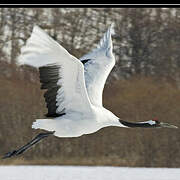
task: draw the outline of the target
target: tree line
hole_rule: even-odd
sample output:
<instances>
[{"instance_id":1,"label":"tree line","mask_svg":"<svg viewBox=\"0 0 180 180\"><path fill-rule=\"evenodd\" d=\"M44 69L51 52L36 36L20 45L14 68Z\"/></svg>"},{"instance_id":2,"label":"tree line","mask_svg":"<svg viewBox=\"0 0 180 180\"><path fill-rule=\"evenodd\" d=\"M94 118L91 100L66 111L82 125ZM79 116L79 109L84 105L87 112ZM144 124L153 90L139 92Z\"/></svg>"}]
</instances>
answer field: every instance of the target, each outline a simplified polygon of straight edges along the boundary
<instances>
[{"instance_id":1,"label":"tree line","mask_svg":"<svg viewBox=\"0 0 180 180\"><path fill-rule=\"evenodd\" d=\"M127 78L133 75L158 76L164 77L164 79L169 78L176 81L179 81L179 69L180 63L179 59L180 55L179 51L180 43L180 34L179 30L180 24L180 8L0 8L0 60L5 60L13 64L15 64L21 48L25 43L27 39L30 35L35 24L40 26L71 53L79 58L96 46L103 34L112 23L114 23L115 33L113 36L114 52L116 59L116 66L110 76L117 79L122 78Z\"/></svg>"}]
</instances>

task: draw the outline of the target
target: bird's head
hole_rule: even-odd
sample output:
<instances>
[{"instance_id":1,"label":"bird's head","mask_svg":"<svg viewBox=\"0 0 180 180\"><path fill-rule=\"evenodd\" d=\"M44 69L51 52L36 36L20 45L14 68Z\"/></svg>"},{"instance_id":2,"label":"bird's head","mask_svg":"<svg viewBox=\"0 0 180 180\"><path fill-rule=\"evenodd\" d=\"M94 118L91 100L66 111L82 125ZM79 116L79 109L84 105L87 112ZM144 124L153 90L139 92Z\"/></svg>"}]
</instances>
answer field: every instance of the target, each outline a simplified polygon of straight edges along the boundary
<instances>
[{"instance_id":1,"label":"bird's head","mask_svg":"<svg viewBox=\"0 0 180 180\"><path fill-rule=\"evenodd\" d=\"M152 124L154 127L165 128L179 128L177 126L169 124L169 123L160 122L156 116L155 118L154 118L151 120Z\"/></svg>"}]
</instances>

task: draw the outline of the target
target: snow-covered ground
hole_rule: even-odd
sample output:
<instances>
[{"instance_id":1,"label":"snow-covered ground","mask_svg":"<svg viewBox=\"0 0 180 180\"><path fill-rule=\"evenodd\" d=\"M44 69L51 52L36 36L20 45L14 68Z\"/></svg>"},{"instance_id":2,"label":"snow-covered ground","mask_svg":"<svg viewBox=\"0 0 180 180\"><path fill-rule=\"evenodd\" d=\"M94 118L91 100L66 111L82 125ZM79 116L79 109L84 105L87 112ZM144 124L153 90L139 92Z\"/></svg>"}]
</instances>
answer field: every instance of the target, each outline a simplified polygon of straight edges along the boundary
<instances>
[{"instance_id":1,"label":"snow-covered ground","mask_svg":"<svg viewBox=\"0 0 180 180\"><path fill-rule=\"evenodd\" d=\"M95 167L89 166L91 167L85 166L0 166L0 179L3 180L180 180L180 168L136 168L116 167Z\"/></svg>"}]
</instances>

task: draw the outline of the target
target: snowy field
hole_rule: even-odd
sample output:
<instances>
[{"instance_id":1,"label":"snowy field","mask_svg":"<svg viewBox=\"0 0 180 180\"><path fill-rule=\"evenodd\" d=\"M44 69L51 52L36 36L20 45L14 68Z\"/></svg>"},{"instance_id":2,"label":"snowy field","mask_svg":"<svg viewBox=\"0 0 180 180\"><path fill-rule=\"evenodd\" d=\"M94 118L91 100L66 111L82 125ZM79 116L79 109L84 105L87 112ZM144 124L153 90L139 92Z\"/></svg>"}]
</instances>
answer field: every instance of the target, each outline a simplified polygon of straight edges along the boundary
<instances>
[{"instance_id":1,"label":"snowy field","mask_svg":"<svg viewBox=\"0 0 180 180\"><path fill-rule=\"evenodd\" d=\"M3 180L180 180L180 167L179 169L173 168L138 168L108 167L76 166L0 166L0 179Z\"/></svg>"}]
</instances>

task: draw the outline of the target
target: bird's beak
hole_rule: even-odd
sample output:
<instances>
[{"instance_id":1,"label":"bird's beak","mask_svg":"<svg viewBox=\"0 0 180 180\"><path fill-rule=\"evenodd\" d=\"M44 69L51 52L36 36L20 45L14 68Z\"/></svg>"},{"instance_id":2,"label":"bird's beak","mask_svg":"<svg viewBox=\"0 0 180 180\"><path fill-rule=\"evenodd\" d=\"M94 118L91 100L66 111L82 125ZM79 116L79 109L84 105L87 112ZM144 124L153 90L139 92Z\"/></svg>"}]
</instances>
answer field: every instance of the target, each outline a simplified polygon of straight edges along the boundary
<instances>
[{"instance_id":1,"label":"bird's beak","mask_svg":"<svg viewBox=\"0 0 180 180\"><path fill-rule=\"evenodd\" d=\"M167 128L179 128L177 126L166 123L162 122L160 122L160 127Z\"/></svg>"}]
</instances>

